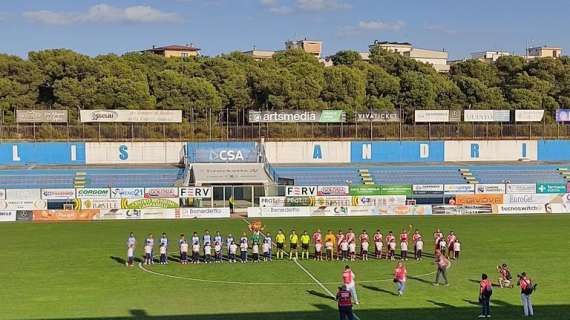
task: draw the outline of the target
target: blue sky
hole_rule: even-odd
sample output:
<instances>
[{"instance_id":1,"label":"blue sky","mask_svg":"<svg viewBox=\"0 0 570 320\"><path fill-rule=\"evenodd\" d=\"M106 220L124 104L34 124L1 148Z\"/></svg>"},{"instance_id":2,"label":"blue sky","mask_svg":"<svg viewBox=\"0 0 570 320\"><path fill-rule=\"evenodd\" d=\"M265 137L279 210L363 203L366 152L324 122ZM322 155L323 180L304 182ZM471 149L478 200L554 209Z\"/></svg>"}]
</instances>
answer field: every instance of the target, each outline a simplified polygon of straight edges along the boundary
<instances>
[{"instance_id":1,"label":"blue sky","mask_svg":"<svg viewBox=\"0 0 570 320\"><path fill-rule=\"evenodd\" d=\"M463 58L476 51L496 49L522 53L526 45L556 45L570 51L570 38L566 33L570 28L570 1L564 0L529 1L525 0L480 0L476 1L456 0L186 0L5 0L0 2L0 52L26 56L28 51L50 48L68 48L87 54L121 53L148 48L154 45L181 44L191 43L203 49L203 54L214 55L235 50L250 50L254 45L259 49L282 49L284 40L306 38L324 41L325 55L344 49L365 50L373 40L408 41L419 47L449 51L452 59Z\"/></svg>"}]
</instances>

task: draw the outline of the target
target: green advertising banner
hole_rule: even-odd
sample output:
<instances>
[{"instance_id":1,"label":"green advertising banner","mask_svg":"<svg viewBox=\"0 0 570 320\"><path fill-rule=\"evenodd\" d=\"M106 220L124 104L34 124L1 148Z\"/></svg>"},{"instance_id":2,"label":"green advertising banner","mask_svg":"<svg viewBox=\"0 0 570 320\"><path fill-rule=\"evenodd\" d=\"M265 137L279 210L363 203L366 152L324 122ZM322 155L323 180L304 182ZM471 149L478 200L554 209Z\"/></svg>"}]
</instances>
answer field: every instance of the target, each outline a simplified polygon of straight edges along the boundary
<instances>
[{"instance_id":1,"label":"green advertising banner","mask_svg":"<svg viewBox=\"0 0 570 320\"><path fill-rule=\"evenodd\" d=\"M381 195L402 195L411 196L412 194L412 185L381 185Z\"/></svg>"},{"instance_id":2,"label":"green advertising banner","mask_svg":"<svg viewBox=\"0 0 570 320\"><path fill-rule=\"evenodd\" d=\"M349 192L351 196L366 196L381 195L381 187L378 185L350 185L349 188Z\"/></svg>"},{"instance_id":3,"label":"green advertising banner","mask_svg":"<svg viewBox=\"0 0 570 320\"><path fill-rule=\"evenodd\" d=\"M537 183L536 186L536 193L566 193L567 191L567 185L563 183Z\"/></svg>"},{"instance_id":4,"label":"green advertising banner","mask_svg":"<svg viewBox=\"0 0 570 320\"><path fill-rule=\"evenodd\" d=\"M345 122L346 120L346 116L344 111L340 110L325 110L321 111L319 122L324 123L334 123Z\"/></svg>"},{"instance_id":5,"label":"green advertising banner","mask_svg":"<svg viewBox=\"0 0 570 320\"><path fill-rule=\"evenodd\" d=\"M285 198L285 207L303 207L314 206L315 204L315 197L303 196L289 196Z\"/></svg>"}]
</instances>

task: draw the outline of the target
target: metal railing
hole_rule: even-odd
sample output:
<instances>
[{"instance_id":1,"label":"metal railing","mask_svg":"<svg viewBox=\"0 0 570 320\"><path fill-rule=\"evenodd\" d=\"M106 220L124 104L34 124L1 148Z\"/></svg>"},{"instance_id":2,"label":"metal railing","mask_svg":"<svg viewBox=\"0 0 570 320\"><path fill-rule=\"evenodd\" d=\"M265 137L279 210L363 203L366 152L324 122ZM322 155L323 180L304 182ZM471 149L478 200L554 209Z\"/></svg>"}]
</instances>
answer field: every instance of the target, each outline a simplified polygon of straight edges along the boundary
<instances>
[{"instance_id":1,"label":"metal railing","mask_svg":"<svg viewBox=\"0 0 570 320\"><path fill-rule=\"evenodd\" d=\"M204 120L189 123L171 124L74 124L0 125L0 140L7 141L207 141L256 140L263 138L270 140L407 140L468 139L553 139L570 138L570 125L555 123L509 124L450 123L440 124L358 123L326 124L314 123L299 124L301 123L285 124L273 123L237 125L222 123L213 125Z\"/></svg>"}]
</instances>

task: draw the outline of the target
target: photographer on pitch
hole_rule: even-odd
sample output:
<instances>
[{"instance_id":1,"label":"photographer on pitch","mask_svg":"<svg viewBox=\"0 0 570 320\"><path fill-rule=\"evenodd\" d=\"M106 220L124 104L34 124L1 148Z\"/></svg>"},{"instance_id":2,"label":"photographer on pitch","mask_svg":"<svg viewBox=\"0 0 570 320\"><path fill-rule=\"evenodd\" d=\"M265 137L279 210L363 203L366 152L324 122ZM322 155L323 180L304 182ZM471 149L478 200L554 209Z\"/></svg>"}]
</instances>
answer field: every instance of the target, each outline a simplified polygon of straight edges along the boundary
<instances>
[{"instance_id":1,"label":"photographer on pitch","mask_svg":"<svg viewBox=\"0 0 570 320\"><path fill-rule=\"evenodd\" d=\"M490 312L490 300L492 293L492 286L491 282L488 278L487 274L482 274L480 283L479 298L479 302L482 307L481 315L480 313L479 318L487 318L491 317Z\"/></svg>"},{"instance_id":2,"label":"photographer on pitch","mask_svg":"<svg viewBox=\"0 0 570 320\"><path fill-rule=\"evenodd\" d=\"M525 272L520 273L516 276L520 279L518 284L521 290L521 299L523 307L524 316L534 316L533 309L531 298L532 293L536 290L537 285L533 283L531 279L527 276Z\"/></svg>"},{"instance_id":3,"label":"photographer on pitch","mask_svg":"<svg viewBox=\"0 0 570 320\"><path fill-rule=\"evenodd\" d=\"M509 268L506 263L505 265L504 262L502 265L498 265L497 268L499 275L498 281L501 288L505 288L505 287L509 288L513 288L512 276Z\"/></svg>"}]
</instances>

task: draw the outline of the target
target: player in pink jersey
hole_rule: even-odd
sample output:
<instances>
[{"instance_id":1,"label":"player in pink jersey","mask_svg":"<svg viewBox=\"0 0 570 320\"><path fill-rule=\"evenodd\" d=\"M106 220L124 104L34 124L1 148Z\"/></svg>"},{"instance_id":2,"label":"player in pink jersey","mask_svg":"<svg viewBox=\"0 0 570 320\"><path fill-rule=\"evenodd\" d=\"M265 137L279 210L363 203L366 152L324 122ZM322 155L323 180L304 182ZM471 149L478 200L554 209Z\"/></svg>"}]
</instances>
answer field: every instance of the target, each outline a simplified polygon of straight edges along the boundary
<instances>
[{"instance_id":1,"label":"player in pink jersey","mask_svg":"<svg viewBox=\"0 0 570 320\"><path fill-rule=\"evenodd\" d=\"M336 236L337 244L337 260L340 260L341 256L341 245L344 241L345 240L345 236L341 229L339 230Z\"/></svg>"},{"instance_id":2,"label":"player in pink jersey","mask_svg":"<svg viewBox=\"0 0 570 320\"><path fill-rule=\"evenodd\" d=\"M455 255L453 251L454 245L457 239L456 235L455 235L454 231L450 231L449 235L447 237L448 253L448 257L452 258L450 259L455 259Z\"/></svg>"},{"instance_id":3,"label":"player in pink jersey","mask_svg":"<svg viewBox=\"0 0 570 320\"><path fill-rule=\"evenodd\" d=\"M361 235L360 233L359 238L361 249L361 259L364 260L368 260L369 239L369 235L367 233L365 229L363 229Z\"/></svg>"},{"instance_id":4,"label":"player in pink jersey","mask_svg":"<svg viewBox=\"0 0 570 320\"><path fill-rule=\"evenodd\" d=\"M373 237L374 242L375 246L375 255L377 259L381 259L382 257L382 253L383 245L382 240L383 236L381 233L380 229L377 229Z\"/></svg>"}]
</instances>

